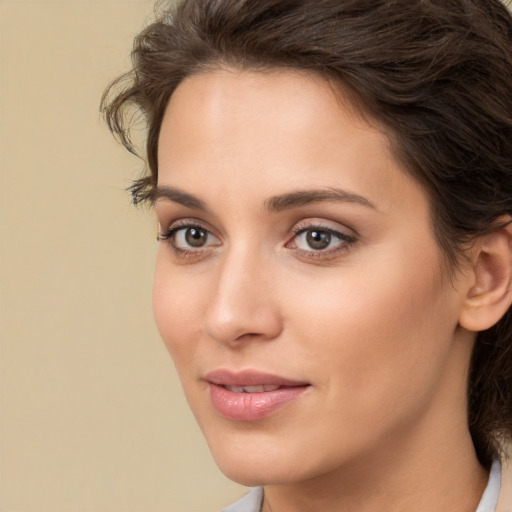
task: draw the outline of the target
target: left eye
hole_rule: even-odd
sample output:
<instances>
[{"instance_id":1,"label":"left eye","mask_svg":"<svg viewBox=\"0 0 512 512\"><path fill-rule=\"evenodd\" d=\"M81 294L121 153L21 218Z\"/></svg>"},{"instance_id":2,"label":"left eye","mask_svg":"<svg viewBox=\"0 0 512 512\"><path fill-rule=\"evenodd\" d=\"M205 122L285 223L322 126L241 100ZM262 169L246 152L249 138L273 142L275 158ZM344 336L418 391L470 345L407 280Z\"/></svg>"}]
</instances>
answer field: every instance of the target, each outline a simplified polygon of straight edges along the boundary
<instances>
[{"instance_id":1,"label":"left eye","mask_svg":"<svg viewBox=\"0 0 512 512\"><path fill-rule=\"evenodd\" d=\"M323 251L341 246L350 242L352 237L331 230L318 228L309 228L301 231L294 237L294 244L298 249L306 251Z\"/></svg>"}]
</instances>

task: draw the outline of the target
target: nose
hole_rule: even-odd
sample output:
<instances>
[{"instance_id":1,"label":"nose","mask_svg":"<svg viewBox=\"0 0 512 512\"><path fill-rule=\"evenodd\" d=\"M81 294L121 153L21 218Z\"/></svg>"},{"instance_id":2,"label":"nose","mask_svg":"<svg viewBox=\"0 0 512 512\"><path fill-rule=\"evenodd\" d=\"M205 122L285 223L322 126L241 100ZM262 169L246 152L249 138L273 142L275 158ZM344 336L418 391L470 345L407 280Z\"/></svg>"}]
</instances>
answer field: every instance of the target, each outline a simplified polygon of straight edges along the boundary
<instances>
[{"instance_id":1,"label":"nose","mask_svg":"<svg viewBox=\"0 0 512 512\"><path fill-rule=\"evenodd\" d=\"M217 269L217 274L213 291L207 308L205 329L210 338L220 343L236 346L241 342L251 340L269 341L275 339L280 333L282 329L282 322L278 299L274 292L275 281L271 277L262 261L255 258L250 258L242 255L227 258Z\"/></svg>"}]
</instances>

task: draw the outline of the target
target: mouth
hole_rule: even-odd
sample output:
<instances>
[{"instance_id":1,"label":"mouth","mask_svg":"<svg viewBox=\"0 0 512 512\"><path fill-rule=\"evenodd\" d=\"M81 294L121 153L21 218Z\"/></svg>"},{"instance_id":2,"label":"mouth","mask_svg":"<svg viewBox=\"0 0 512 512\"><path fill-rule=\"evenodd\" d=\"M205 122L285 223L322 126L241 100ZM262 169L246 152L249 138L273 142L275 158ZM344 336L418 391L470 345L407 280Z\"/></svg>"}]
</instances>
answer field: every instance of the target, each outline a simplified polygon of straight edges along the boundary
<instances>
[{"instance_id":1,"label":"mouth","mask_svg":"<svg viewBox=\"0 0 512 512\"><path fill-rule=\"evenodd\" d=\"M208 385L210 399L215 410L223 417L235 421L256 421L270 416L299 398L311 385L307 382L292 380L276 375L254 371L234 372L226 370L216 370L207 374L205 378Z\"/></svg>"},{"instance_id":2,"label":"mouth","mask_svg":"<svg viewBox=\"0 0 512 512\"><path fill-rule=\"evenodd\" d=\"M262 384L264 385L248 386L234 386L224 385L223 387L229 391L236 393L259 393L271 391L275 391L281 387L276 385Z\"/></svg>"}]
</instances>

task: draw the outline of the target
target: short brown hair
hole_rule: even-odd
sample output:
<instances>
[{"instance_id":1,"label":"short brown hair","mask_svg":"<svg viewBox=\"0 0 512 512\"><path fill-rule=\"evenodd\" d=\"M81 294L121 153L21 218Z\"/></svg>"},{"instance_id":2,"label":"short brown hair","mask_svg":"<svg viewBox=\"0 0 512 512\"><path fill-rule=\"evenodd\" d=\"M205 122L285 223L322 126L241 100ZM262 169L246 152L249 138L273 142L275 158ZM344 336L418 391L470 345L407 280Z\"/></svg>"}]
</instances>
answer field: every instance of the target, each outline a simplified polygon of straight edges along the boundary
<instances>
[{"instance_id":1,"label":"short brown hair","mask_svg":"<svg viewBox=\"0 0 512 512\"><path fill-rule=\"evenodd\" d=\"M147 124L147 160L150 173L135 182L131 189L135 203L151 200L158 177L157 146L161 122L170 96L183 78L225 65L258 70L279 67L304 70L335 81L349 92L354 103L361 111L385 127L397 156L411 174L422 183L430 199L433 233L453 269L470 241L493 228L498 218L512 213L512 17L500 0L186 0L166 9L134 40L133 70L111 84L103 97L102 108L111 131L133 152L125 108L135 106L144 114ZM498 324L477 336L469 381L469 425L479 457L486 466L499 454L499 437L512 435L512 317L510 309Z\"/></svg>"}]
</instances>

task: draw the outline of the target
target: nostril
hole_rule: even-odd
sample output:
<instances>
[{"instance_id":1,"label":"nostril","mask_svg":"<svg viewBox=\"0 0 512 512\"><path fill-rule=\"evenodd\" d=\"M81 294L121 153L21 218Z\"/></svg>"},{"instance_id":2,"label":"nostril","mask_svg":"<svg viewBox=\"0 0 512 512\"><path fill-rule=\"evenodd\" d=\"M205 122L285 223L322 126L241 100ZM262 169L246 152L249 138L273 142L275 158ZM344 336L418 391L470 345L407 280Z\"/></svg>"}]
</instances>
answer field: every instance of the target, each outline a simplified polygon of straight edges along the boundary
<instances>
[{"instance_id":1,"label":"nostril","mask_svg":"<svg viewBox=\"0 0 512 512\"><path fill-rule=\"evenodd\" d=\"M244 338L253 338L263 335L259 333L245 333L247 334L242 334L239 338L239 339Z\"/></svg>"}]
</instances>

